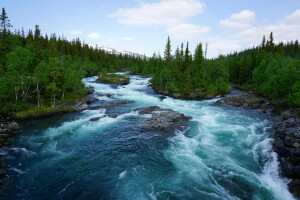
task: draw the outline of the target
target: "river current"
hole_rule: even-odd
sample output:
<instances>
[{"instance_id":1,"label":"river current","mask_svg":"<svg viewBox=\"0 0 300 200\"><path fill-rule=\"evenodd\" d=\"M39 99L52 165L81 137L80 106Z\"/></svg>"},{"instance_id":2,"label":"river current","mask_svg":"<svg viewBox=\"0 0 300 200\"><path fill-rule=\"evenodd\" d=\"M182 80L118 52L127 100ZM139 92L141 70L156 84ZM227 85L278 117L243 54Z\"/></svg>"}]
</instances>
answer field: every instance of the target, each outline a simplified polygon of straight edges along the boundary
<instances>
[{"instance_id":1,"label":"river current","mask_svg":"<svg viewBox=\"0 0 300 200\"><path fill-rule=\"evenodd\" d=\"M149 86L149 78L143 78L139 76L131 76L131 84L124 86L118 86L96 83L96 76L83 79L84 84L95 88L95 96L100 100L90 106L102 105L108 102L118 100L132 100L132 104L123 105L110 110L88 110L75 113L71 113L40 119L27 121L22 124L23 133L13 136L9 142L9 148L2 149L0 153L6 157L8 173L12 181L11 186L4 199L15 200L28 199L32 200L49 199L102 199L139 200L146 199L155 200L198 199L202 200L239 199L272 200L276 199L283 200L293 199L287 188L287 181L279 177L277 155L273 152L269 135L270 123L262 114L241 109L215 105L217 99L200 101L192 100L181 100L156 94ZM141 133L140 128L149 116L142 116L133 111L136 108L154 105L175 110L192 117L188 128L182 132L178 131L171 137L167 137L160 133ZM116 119L106 116L95 122L88 121L93 117L100 117L106 114L117 114ZM111 93L113 98L97 95Z\"/></svg>"}]
</instances>

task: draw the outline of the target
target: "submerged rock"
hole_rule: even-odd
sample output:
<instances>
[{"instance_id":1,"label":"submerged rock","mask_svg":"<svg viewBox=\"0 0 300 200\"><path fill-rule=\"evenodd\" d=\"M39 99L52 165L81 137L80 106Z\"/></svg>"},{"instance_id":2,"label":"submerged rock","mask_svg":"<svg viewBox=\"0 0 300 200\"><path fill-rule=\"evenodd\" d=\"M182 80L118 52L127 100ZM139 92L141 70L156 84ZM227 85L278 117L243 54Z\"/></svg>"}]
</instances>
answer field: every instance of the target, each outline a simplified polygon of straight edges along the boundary
<instances>
[{"instance_id":1,"label":"submerged rock","mask_svg":"<svg viewBox=\"0 0 300 200\"><path fill-rule=\"evenodd\" d=\"M93 110L104 109L112 109L119 106L127 104L133 103L133 101L123 100L119 100L117 101L109 102L108 104L101 106L90 107L89 110Z\"/></svg>"},{"instance_id":2,"label":"submerged rock","mask_svg":"<svg viewBox=\"0 0 300 200\"><path fill-rule=\"evenodd\" d=\"M152 115L145 123L142 127L141 132L154 131L159 131L165 133L174 133L175 130L181 130L188 125L188 121L192 118L187 116L183 114L176 111L174 111L170 109L164 109L157 106L148 106L150 107L143 108L139 108L134 111L136 111L140 114L152 114Z\"/></svg>"},{"instance_id":3,"label":"submerged rock","mask_svg":"<svg viewBox=\"0 0 300 200\"><path fill-rule=\"evenodd\" d=\"M106 117L106 115L104 115L100 117L95 117L90 119L90 121L97 121L101 119L102 118Z\"/></svg>"}]
</instances>

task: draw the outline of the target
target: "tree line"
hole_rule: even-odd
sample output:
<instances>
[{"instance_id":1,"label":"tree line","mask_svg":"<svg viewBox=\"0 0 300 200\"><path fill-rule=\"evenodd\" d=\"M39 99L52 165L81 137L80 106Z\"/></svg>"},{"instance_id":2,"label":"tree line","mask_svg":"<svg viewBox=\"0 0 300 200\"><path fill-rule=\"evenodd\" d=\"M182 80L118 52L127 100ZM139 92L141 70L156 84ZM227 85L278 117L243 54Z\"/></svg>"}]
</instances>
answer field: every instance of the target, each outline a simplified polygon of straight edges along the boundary
<instances>
[{"instance_id":1,"label":"tree line","mask_svg":"<svg viewBox=\"0 0 300 200\"><path fill-rule=\"evenodd\" d=\"M240 52L235 52L226 56L226 62L224 63L228 69L230 76L230 82L238 85L242 88L254 91L270 99L273 104L283 105L300 106L300 49L298 40L285 43L274 44L273 33L271 32L267 41L264 35L260 45Z\"/></svg>"},{"instance_id":2,"label":"tree line","mask_svg":"<svg viewBox=\"0 0 300 200\"><path fill-rule=\"evenodd\" d=\"M142 68L139 66L148 66L146 58L136 57L125 55L118 55L110 54L98 48L94 48L83 42L78 38L69 42L65 37L56 36L56 34L46 35L42 35L39 27L37 24L34 31L30 30L26 33L24 29L11 32L12 26L4 8L2 8L0 19L0 113L7 114L36 106L41 106L54 107L59 103L85 94L86 90L83 85L81 79L87 76L97 75L102 70L113 72L127 69L132 70ZM152 72L147 67L143 67L146 74Z\"/></svg>"},{"instance_id":3,"label":"tree line","mask_svg":"<svg viewBox=\"0 0 300 200\"><path fill-rule=\"evenodd\" d=\"M207 47L199 43L192 54L188 42L176 48L175 53L172 54L170 38L168 36L163 57L155 52L151 58L125 55L118 55L110 54L97 47L94 48L77 39L70 41L61 36L42 34L37 24L34 31L30 30L25 33L24 29L11 32L12 26L3 7L0 17L0 113L11 113L29 108L45 106L54 108L57 104L85 94L87 89L82 84L82 78L89 76L96 75L101 72L111 72L129 70L134 74L154 75L151 81L154 88L160 89L169 94L177 93L187 97L197 94L214 96L228 93L230 84L237 84L240 88L254 91L268 98L275 104L296 106L300 106L300 49L298 41L274 44L272 32L267 40L264 36L261 44L252 48L211 59L206 58Z\"/></svg>"}]
</instances>

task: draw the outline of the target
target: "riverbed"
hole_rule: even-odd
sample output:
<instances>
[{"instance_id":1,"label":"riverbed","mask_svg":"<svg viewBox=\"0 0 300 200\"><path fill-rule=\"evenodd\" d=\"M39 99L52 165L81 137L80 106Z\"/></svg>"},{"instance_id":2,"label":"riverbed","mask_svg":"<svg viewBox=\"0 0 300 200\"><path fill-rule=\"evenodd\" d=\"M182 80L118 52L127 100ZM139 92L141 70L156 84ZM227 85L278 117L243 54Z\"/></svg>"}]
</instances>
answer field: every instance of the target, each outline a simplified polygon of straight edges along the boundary
<instances>
[{"instance_id":1,"label":"riverbed","mask_svg":"<svg viewBox=\"0 0 300 200\"><path fill-rule=\"evenodd\" d=\"M85 78L83 81L86 86L92 85L95 89L93 96L99 99L93 106L103 105L109 102L119 100L128 100L134 102L111 109L87 110L81 112L58 115L46 118L27 121L21 124L23 133L16 135L9 140L9 148L0 150L7 160L7 169L12 183L4 199L109 199L131 200L136 199L199 199L203 200L234 199L293 199L287 188L287 180L279 177L279 167L276 154L272 149L269 133L271 124L262 113L241 109L216 105L217 98L204 101L175 99L156 94L149 85L150 78L144 78L132 75L130 85L120 86L96 83L96 77ZM177 111L192 117L188 127L183 131L175 131L173 136L167 136L159 132L140 132L142 126L149 116L145 115L140 115L133 109L154 105ZM94 117L103 117L98 121L89 121ZM116 118L108 117L116 114ZM110 98L104 95L111 94Z\"/></svg>"}]
</instances>

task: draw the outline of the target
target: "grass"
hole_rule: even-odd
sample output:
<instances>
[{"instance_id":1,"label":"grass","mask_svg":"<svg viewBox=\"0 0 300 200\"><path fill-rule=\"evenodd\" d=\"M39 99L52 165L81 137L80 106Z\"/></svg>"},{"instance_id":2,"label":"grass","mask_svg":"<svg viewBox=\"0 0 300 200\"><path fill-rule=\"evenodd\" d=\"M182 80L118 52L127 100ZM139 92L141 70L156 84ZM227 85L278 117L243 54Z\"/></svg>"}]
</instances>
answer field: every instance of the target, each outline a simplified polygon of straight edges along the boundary
<instances>
[{"instance_id":1,"label":"grass","mask_svg":"<svg viewBox=\"0 0 300 200\"><path fill-rule=\"evenodd\" d=\"M15 113L15 117L18 119L26 119L42 117L48 116L54 114L67 112L71 112L75 110L74 109L68 108L55 108L43 106L41 107L34 107L29 109L23 110L19 112Z\"/></svg>"},{"instance_id":2,"label":"grass","mask_svg":"<svg viewBox=\"0 0 300 200\"><path fill-rule=\"evenodd\" d=\"M67 94L66 94L64 98L64 102L69 103L70 103L77 99L81 99L87 96L84 94L73 93L69 93Z\"/></svg>"}]
</instances>

